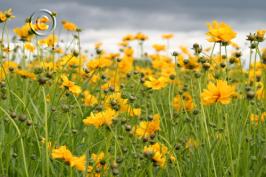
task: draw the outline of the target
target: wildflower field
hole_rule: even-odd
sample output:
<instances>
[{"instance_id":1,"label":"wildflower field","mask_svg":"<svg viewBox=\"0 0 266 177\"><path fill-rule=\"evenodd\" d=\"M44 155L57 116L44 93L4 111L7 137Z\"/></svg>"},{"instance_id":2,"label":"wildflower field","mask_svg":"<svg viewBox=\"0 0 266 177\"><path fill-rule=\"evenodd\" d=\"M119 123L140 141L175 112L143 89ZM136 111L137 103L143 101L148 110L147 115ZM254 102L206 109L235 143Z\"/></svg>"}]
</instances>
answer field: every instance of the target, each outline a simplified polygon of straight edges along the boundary
<instances>
[{"instance_id":1,"label":"wildflower field","mask_svg":"<svg viewBox=\"0 0 266 177\"><path fill-rule=\"evenodd\" d=\"M24 25L10 30L9 25L14 17L11 9L1 10L0 15L1 40L0 46L0 177L101 177L117 176L126 177L163 176L180 177L266 177L266 102L265 95L266 73L266 52L263 45L265 30L258 30L247 34L246 40L249 44L249 56L242 55L242 49L233 41L238 35L231 26L223 22L212 21L206 27L206 42L211 48L204 48L198 43L188 47L176 47L175 51L167 53L169 41L173 40L174 34L162 34L162 40L152 46L153 52L145 52L145 42L149 39L148 34L139 33L116 37L122 39L117 46L119 52L115 53L106 52L101 43L97 43L91 52L81 47L82 31L78 25L66 20L57 23L72 40L63 42L56 30L42 37L38 33L48 29L49 19L44 16L34 23L27 18ZM138 49L131 46L133 41L139 44ZM140 55L136 55L136 50L141 51ZM247 67L243 66L244 61L248 63Z\"/></svg>"}]
</instances>

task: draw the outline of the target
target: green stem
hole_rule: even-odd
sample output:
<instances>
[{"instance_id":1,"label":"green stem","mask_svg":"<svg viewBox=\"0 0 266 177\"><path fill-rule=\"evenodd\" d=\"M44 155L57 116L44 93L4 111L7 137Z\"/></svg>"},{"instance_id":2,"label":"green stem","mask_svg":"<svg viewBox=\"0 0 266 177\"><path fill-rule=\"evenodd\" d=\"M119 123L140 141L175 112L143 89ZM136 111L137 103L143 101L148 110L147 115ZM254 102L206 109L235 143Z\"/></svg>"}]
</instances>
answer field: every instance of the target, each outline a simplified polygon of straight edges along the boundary
<instances>
[{"instance_id":1,"label":"green stem","mask_svg":"<svg viewBox=\"0 0 266 177\"><path fill-rule=\"evenodd\" d=\"M23 141L20 130L19 129L15 122L5 110L5 109L0 106L0 109L3 110L1 111L5 113L7 117L11 122L15 128L17 132L18 136L20 139L22 153L24 168L26 177L29 177L27 165L26 161L25 150Z\"/></svg>"},{"instance_id":2,"label":"green stem","mask_svg":"<svg viewBox=\"0 0 266 177\"><path fill-rule=\"evenodd\" d=\"M49 174L49 151L48 144L49 146L48 127L48 123L47 108L46 96L45 91L43 86L42 88L43 95L44 105L44 112L45 128L45 147L46 151L45 149L46 161L46 175L47 177L51 176Z\"/></svg>"}]
</instances>

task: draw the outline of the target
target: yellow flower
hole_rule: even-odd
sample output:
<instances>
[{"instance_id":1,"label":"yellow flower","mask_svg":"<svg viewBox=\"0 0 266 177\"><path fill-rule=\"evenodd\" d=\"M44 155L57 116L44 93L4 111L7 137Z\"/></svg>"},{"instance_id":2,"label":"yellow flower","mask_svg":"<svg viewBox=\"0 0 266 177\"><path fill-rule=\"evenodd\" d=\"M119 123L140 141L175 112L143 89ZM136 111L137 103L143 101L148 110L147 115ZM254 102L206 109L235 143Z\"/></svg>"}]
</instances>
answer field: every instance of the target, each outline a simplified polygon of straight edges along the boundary
<instances>
[{"instance_id":1,"label":"yellow flower","mask_svg":"<svg viewBox=\"0 0 266 177\"><path fill-rule=\"evenodd\" d=\"M4 22L8 19L7 18L4 12L0 11L0 23Z\"/></svg>"},{"instance_id":2,"label":"yellow flower","mask_svg":"<svg viewBox=\"0 0 266 177\"><path fill-rule=\"evenodd\" d=\"M84 125L93 125L97 128L98 128L104 125L110 126L112 124L112 120L115 118L116 114L115 110L109 109L108 110L97 113L91 113L90 116L83 120Z\"/></svg>"},{"instance_id":3,"label":"yellow flower","mask_svg":"<svg viewBox=\"0 0 266 177\"><path fill-rule=\"evenodd\" d=\"M93 159L94 164L93 166L89 165L87 169L88 174L89 172L88 177L99 177L101 176L100 172L96 172L95 168L96 169L107 169L107 165L102 165L101 162L104 158L105 155L104 152L101 152L97 154L93 153L91 156L92 161Z\"/></svg>"},{"instance_id":4,"label":"yellow flower","mask_svg":"<svg viewBox=\"0 0 266 177\"><path fill-rule=\"evenodd\" d=\"M176 157L172 154L170 156L170 160L171 162L175 162L176 161Z\"/></svg>"},{"instance_id":5,"label":"yellow flower","mask_svg":"<svg viewBox=\"0 0 266 177\"><path fill-rule=\"evenodd\" d=\"M134 127L133 130L134 135L136 135L138 137L143 138L147 138L151 136L153 134L160 130L160 116L159 114L155 114L154 116L153 114L153 120L151 121L144 121L140 122L140 124Z\"/></svg>"},{"instance_id":6,"label":"yellow flower","mask_svg":"<svg viewBox=\"0 0 266 177\"><path fill-rule=\"evenodd\" d=\"M266 30L257 30L256 32L256 36L260 39L264 39L264 36L266 32Z\"/></svg>"},{"instance_id":7,"label":"yellow flower","mask_svg":"<svg viewBox=\"0 0 266 177\"><path fill-rule=\"evenodd\" d=\"M161 44L156 44L152 45L153 49L157 51L158 52L166 50L166 46Z\"/></svg>"},{"instance_id":8,"label":"yellow flower","mask_svg":"<svg viewBox=\"0 0 266 177\"><path fill-rule=\"evenodd\" d=\"M195 104L193 102L192 97L188 92L184 92L186 93L183 93L182 98L178 95L174 97L173 102L173 106L177 112L178 111L181 109L184 109L188 111L192 111L195 107Z\"/></svg>"},{"instance_id":9,"label":"yellow flower","mask_svg":"<svg viewBox=\"0 0 266 177\"><path fill-rule=\"evenodd\" d=\"M88 92L87 90L83 92L84 96L84 104L87 106L91 106L96 104L97 102L98 104L97 98L95 96L91 95L89 91Z\"/></svg>"},{"instance_id":10,"label":"yellow flower","mask_svg":"<svg viewBox=\"0 0 266 177\"><path fill-rule=\"evenodd\" d=\"M233 31L233 29L227 24L223 22L220 23L216 21L213 21L212 24L208 23L208 30L209 30L206 34L208 38L206 39L210 42L229 42L236 37L237 33Z\"/></svg>"},{"instance_id":11,"label":"yellow flower","mask_svg":"<svg viewBox=\"0 0 266 177\"><path fill-rule=\"evenodd\" d=\"M128 47L129 44L128 41L122 41L118 43L119 46L124 47Z\"/></svg>"},{"instance_id":12,"label":"yellow flower","mask_svg":"<svg viewBox=\"0 0 266 177\"><path fill-rule=\"evenodd\" d=\"M76 169L80 171L84 171L85 169L86 161L86 157L87 156L83 155L79 157L75 157L75 155L70 161L70 165L71 167L75 167Z\"/></svg>"},{"instance_id":13,"label":"yellow flower","mask_svg":"<svg viewBox=\"0 0 266 177\"><path fill-rule=\"evenodd\" d=\"M22 27L19 28L15 28L14 30L14 33L18 36L23 40L26 41L30 41L32 39L33 35L34 34L30 31L32 31L29 23L24 24Z\"/></svg>"},{"instance_id":14,"label":"yellow flower","mask_svg":"<svg viewBox=\"0 0 266 177\"><path fill-rule=\"evenodd\" d=\"M93 60L90 60L87 65L88 68L92 70L99 68L105 68L111 66L112 62L111 60L106 58L101 57Z\"/></svg>"},{"instance_id":15,"label":"yellow flower","mask_svg":"<svg viewBox=\"0 0 266 177\"><path fill-rule=\"evenodd\" d=\"M63 81L62 85L61 86L66 88L71 92L75 94L80 94L81 92L81 88L79 86L75 85L75 83L71 81L64 75L62 75L61 78Z\"/></svg>"},{"instance_id":16,"label":"yellow flower","mask_svg":"<svg viewBox=\"0 0 266 177\"><path fill-rule=\"evenodd\" d=\"M35 46L32 44L28 42L27 41L24 45L25 49L31 52L33 52L35 50Z\"/></svg>"},{"instance_id":17,"label":"yellow flower","mask_svg":"<svg viewBox=\"0 0 266 177\"><path fill-rule=\"evenodd\" d=\"M266 112L263 112L261 115L261 116L253 114L250 115L250 121L255 123L257 126L259 122L264 123L266 118Z\"/></svg>"},{"instance_id":18,"label":"yellow flower","mask_svg":"<svg viewBox=\"0 0 266 177\"><path fill-rule=\"evenodd\" d=\"M25 70L16 70L16 74L17 74L23 77L24 78L29 78L33 80L37 79L36 78L36 75L35 74Z\"/></svg>"},{"instance_id":19,"label":"yellow flower","mask_svg":"<svg viewBox=\"0 0 266 177\"><path fill-rule=\"evenodd\" d=\"M105 100L104 107L106 109L112 109L118 111L118 110L123 112L127 112L129 111L128 100L121 97L121 93L119 92L117 92L107 96Z\"/></svg>"},{"instance_id":20,"label":"yellow flower","mask_svg":"<svg viewBox=\"0 0 266 177\"><path fill-rule=\"evenodd\" d=\"M73 157L72 153L68 150L66 146L61 146L52 150L52 154L51 155L53 159L62 159L66 162L70 163L73 158Z\"/></svg>"},{"instance_id":21,"label":"yellow flower","mask_svg":"<svg viewBox=\"0 0 266 177\"><path fill-rule=\"evenodd\" d=\"M168 150L168 148L162 144L156 143L155 144L147 146L144 147L144 154L147 154L152 153L152 159L156 165L160 165L158 166L163 167L165 166L166 158L165 156Z\"/></svg>"},{"instance_id":22,"label":"yellow flower","mask_svg":"<svg viewBox=\"0 0 266 177\"><path fill-rule=\"evenodd\" d=\"M159 90L167 86L168 80L168 79L164 77L159 77L161 78L156 79L152 76L150 76L148 81L145 81L144 85L149 88L153 89L154 90Z\"/></svg>"},{"instance_id":23,"label":"yellow flower","mask_svg":"<svg viewBox=\"0 0 266 177\"><path fill-rule=\"evenodd\" d=\"M218 102L219 102L222 104L229 104L231 100L232 97L236 95L235 88L235 86L231 86L226 83L228 82L221 80L219 80L215 83L217 84L211 83L209 83L207 89L204 89L203 93L201 95L201 99L203 103L203 104L208 105Z\"/></svg>"},{"instance_id":24,"label":"yellow flower","mask_svg":"<svg viewBox=\"0 0 266 177\"><path fill-rule=\"evenodd\" d=\"M101 160L105 159L104 158L104 152L101 152L97 154L94 153L92 154L92 158L94 162L94 163L99 164Z\"/></svg>"},{"instance_id":25,"label":"yellow flower","mask_svg":"<svg viewBox=\"0 0 266 177\"><path fill-rule=\"evenodd\" d=\"M119 73L120 72L125 74L128 73L132 70L133 66L133 58L131 57L124 57L118 64Z\"/></svg>"},{"instance_id":26,"label":"yellow flower","mask_svg":"<svg viewBox=\"0 0 266 177\"><path fill-rule=\"evenodd\" d=\"M170 33L168 34L164 34L163 33L162 38L168 40L173 38L174 36L175 35Z\"/></svg>"},{"instance_id":27,"label":"yellow flower","mask_svg":"<svg viewBox=\"0 0 266 177\"><path fill-rule=\"evenodd\" d=\"M257 89L256 93L256 97L259 99L263 99L265 97L264 86L260 87L262 88Z\"/></svg>"},{"instance_id":28,"label":"yellow flower","mask_svg":"<svg viewBox=\"0 0 266 177\"><path fill-rule=\"evenodd\" d=\"M124 51L125 56L130 57L132 57L134 53L134 52L133 48L129 47L127 48L125 48Z\"/></svg>"},{"instance_id":29,"label":"yellow flower","mask_svg":"<svg viewBox=\"0 0 266 177\"><path fill-rule=\"evenodd\" d=\"M131 117L135 116L139 117L141 114L141 109L139 108L133 108L129 107L128 113L129 111L130 116L133 116Z\"/></svg>"},{"instance_id":30,"label":"yellow flower","mask_svg":"<svg viewBox=\"0 0 266 177\"><path fill-rule=\"evenodd\" d=\"M97 49L101 48L102 44L102 42L96 42L95 45L95 49Z\"/></svg>"},{"instance_id":31,"label":"yellow flower","mask_svg":"<svg viewBox=\"0 0 266 177\"><path fill-rule=\"evenodd\" d=\"M12 9L8 9L4 11L5 12L0 11L0 23L6 22L8 19L14 18L16 17L12 15L13 11L12 13Z\"/></svg>"},{"instance_id":32,"label":"yellow flower","mask_svg":"<svg viewBox=\"0 0 266 177\"><path fill-rule=\"evenodd\" d=\"M3 68L6 72L9 71L13 71L18 68L18 64L16 62L12 61L5 61L3 64Z\"/></svg>"},{"instance_id":33,"label":"yellow flower","mask_svg":"<svg viewBox=\"0 0 266 177\"><path fill-rule=\"evenodd\" d=\"M63 19L62 23L65 30L70 31L76 31L77 29L77 27L74 23L64 20Z\"/></svg>"},{"instance_id":34,"label":"yellow flower","mask_svg":"<svg viewBox=\"0 0 266 177\"><path fill-rule=\"evenodd\" d=\"M149 37L144 34L139 32L139 33L136 34L135 37L136 40L144 41L148 39L148 38Z\"/></svg>"},{"instance_id":35,"label":"yellow flower","mask_svg":"<svg viewBox=\"0 0 266 177\"><path fill-rule=\"evenodd\" d=\"M42 45L47 45L49 47L53 47L57 44L58 40L58 37L55 35L51 34L45 38L38 41L39 44Z\"/></svg>"},{"instance_id":36,"label":"yellow flower","mask_svg":"<svg viewBox=\"0 0 266 177\"><path fill-rule=\"evenodd\" d=\"M122 40L124 42L126 42L134 40L134 35L130 34L129 34L125 36L124 36Z\"/></svg>"},{"instance_id":37,"label":"yellow flower","mask_svg":"<svg viewBox=\"0 0 266 177\"><path fill-rule=\"evenodd\" d=\"M191 111L195 108L195 104L193 103L192 96L187 92L183 93L183 97L182 95L183 100L184 108L189 111Z\"/></svg>"}]
</instances>

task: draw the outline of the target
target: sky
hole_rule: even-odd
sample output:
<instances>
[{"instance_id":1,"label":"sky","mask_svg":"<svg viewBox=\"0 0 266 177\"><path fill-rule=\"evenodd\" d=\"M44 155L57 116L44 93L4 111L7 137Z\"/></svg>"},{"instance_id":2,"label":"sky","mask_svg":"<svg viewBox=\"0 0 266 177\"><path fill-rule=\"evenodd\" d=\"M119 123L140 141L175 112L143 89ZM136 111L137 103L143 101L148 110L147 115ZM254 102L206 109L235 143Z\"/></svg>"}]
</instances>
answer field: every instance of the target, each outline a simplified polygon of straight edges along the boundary
<instances>
[{"instance_id":1,"label":"sky","mask_svg":"<svg viewBox=\"0 0 266 177\"><path fill-rule=\"evenodd\" d=\"M10 24L10 27L21 26L27 17L35 11L39 9L46 9L57 12L57 23L64 19L74 22L84 30L81 35L84 46L91 47L97 41L103 42L105 48L110 51L117 50L116 45L124 34L142 32L148 35L150 39L146 46L147 50L150 50L152 44L165 42L159 37L164 33L174 33L175 37L171 43L173 50L182 44L190 46L195 42L205 45L209 45L206 40L207 22L214 20L223 21L231 25L238 33L236 41L244 44L246 35L250 32L254 32L258 29L266 29L266 0L219 0L221 1L213 0L0 0L0 10L12 8L16 17Z\"/></svg>"}]
</instances>

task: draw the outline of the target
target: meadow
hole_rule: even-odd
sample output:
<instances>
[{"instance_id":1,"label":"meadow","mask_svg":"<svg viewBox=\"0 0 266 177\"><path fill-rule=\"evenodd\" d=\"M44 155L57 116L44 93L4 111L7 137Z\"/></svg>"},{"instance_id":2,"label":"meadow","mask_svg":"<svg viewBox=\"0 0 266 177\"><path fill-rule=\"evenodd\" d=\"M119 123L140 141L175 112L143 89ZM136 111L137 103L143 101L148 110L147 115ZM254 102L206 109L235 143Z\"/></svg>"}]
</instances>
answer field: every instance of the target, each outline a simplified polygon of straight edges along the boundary
<instances>
[{"instance_id":1,"label":"meadow","mask_svg":"<svg viewBox=\"0 0 266 177\"><path fill-rule=\"evenodd\" d=\"M12 9L0 11L1 44L0 51L0 177L98 177L102 176L141 177L147 176L194 177L266 177L266 103L265 94L266 74L266 51L262 44L266 30L258 29L248 34L246 39L249 44L249 57L243 56L239 44L233 42L238 35L228 23L214 21L209 23L206 30L206 41L212 47L204 48L198 43L188 47L176 47L176 51L167 54L169 40L175 40L173 34L162 34L162 40L153 45L153 53L145 52L145 43L149 39L148 34L139 33L123 36L117 47L119 52L113 53L105 51L100 42L95 44L93 51L82 50L80 42L82 38L82 30L78 25L66 20L57 23L67 35L72 37L70 41L63 41L55 31L40 37L41 32L48 30L50 19L44 16L34 23L27 18L24 25L10 30L9 25L14 18ZM131 46L133 41L138 42L138 49ZM248 67L243 67L244 60L248 63ZM136 55L136 50L141 51L140 55Z\"/></svg>"}]
</instances>

